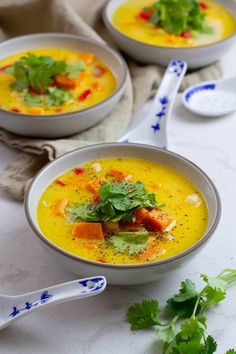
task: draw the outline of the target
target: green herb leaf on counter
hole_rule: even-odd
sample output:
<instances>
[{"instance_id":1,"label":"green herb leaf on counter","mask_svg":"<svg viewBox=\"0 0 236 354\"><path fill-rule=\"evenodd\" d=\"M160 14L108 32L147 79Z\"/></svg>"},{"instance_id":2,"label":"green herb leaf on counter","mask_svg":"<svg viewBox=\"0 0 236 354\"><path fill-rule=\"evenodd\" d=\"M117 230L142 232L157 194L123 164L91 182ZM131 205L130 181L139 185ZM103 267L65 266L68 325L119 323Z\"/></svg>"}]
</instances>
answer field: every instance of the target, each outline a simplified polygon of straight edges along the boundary
<instances>
[{"instance_id":1,"label":"green herb leaf on counter","mask_svg":"<svg viewBox=\"0 0 236 354\"><path fill-rule=\"evenodd\" d=\"M195 30L201 32L208 33L212 33L213 29L209 26L207 24L205 20L205 13L201 9L197 0L161 0L153 4L152 13L150 20L155 26L159 26L163 28L169 33L179 35L183 33L191 30ZM145 9L142 10L145 11Z\"/></svg>"},{"instance_id":2,"label":"green herb leaf on counter","mask_svg":"<svg viewBox=\"0 0 236 354\"><path fill-rule=\"evenodd\" d=\"M116 222L121 220L126 221L131 221L136 210L143 207L152 208L162 207L164 205L158 205L156 201L156 197L154 193L148 193L143 183L141 182L132 183L126 182L118 182L112 183L104 182L100 188L99 192L100 202L96 203L76 204L72 207L67 209L69 213L69 219L71 222L82 221L106 221L110 220Z\"/></svg>"},{"instance_id":3,"label":"green herb leaf on counter","mask_svg":"<svg viewBox=\"0 0 236 354\"><path fill-rule=\"evenodd\" d=\"M157 300L144 300L143 302L135 304L128 309L127 318L132 330L155 327L157 337L163 342L163 354L212 354L216 352L217 348L217 344L215 340L212 336L207 335L207 320L206 315L207 309L223 300L226 296L227 289L231 284L236 282L236 270L232 269L226 269L216 277L211 277L204 275L200 276L207 285L199 292L194 284L191 280L187 280L181 283L179 293L175 295L167 301L167 305L166 309L170 320L168 323L161 323L161 312ZM142 312L144 303L157 304L158 312L158 316L154 317L155 312L151 306L145 306ZM225 354L236 354L235 349L230 349Z\"/></svg>"},{"instance_id":4,"label":"green herb leaf on counter","mask_svg":"<svg viewBox=\"0 0 236 354\"><path fill-rule=\"evenodd\" d=\"M143 251L147 248L148 244L148 235L149 235L147 231L143 231L145 232L119 232L109 238L109 244L110 242L113 246L116 252L122 252L120 253L126 252L130 255L132 255Z\"/></svg>"},{"instance_id":5,"label":"green herb leaf on counter","mask_svg":"<svg viewBox=\"0 0 236 354\"><path fill-rule=\"evenodd\" d=\"M137 330L149 328L160 323L160 311L159 304L157 300L143 300L143 302L141 303L136 303L130 307L127 314L128 320L128 321L131 325L131 329L133 330Z\"/></svg>"}]
</instances>

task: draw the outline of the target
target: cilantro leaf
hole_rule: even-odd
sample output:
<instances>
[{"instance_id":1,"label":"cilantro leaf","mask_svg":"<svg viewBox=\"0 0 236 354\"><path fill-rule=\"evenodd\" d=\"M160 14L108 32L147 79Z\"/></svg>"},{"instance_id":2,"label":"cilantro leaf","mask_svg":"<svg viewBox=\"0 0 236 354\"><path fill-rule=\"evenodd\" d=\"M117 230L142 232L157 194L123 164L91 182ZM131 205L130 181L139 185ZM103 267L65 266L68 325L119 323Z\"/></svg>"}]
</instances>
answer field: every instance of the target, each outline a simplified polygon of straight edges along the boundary
<instances>
[{"instance_id":1,"label":"cilantro leaf","mask_svg":"<svg viewBox=\"0 0 236 354\"><path fill-rule=\"evenodd\" d=\"M87 203L83 205L75 204L72 208L68 208L69 216L69 220L73 222L76 221L106 221L110 220L114 222L117 222L121 220L126 221L131 221L136 209L145 207L150 208L155 208L159 207L156 201L156 197L154 193L149 194L146 190L144 184L141 182L132 183L126 182L119 182L111 183L105 182L100 186L99 194L100 202L95 204L91 203ZM82 208L82 210L78 209Z\"/></svg>"},{"instance_id":2,"label":"cilantro leaf","mask_svg":"<svg viewBox=\"0 0 236 354\"><path fill-rule=\"evenodd\" d=\"M111 243L115 249L116 252L128 252L130 256L131 255L138 253L146 249L148 245L148 233L149 232L146 231L142 232L119 232L109 238L109 243Z\"/></svg>"},{"instance_id":3,"label":"cilantro leaf","mask_svg":"<svg viewBox=\"0 0 236 354\"><path fill-rule=\"evenodd\" d=\"M80 60L80 61L69 64L66 67L66 73L69 78L74 79L80 76L80 73L85 70L86 67L84 61Z\"/></svg>"},{"instance_id":4,"label":"cilantro leaf","mask_svg":"<svg viewBox=\"0 0 236 354\"><path fill-rule=\"evenodd\" d=\"M154 2L152 9L151 7L152 13L150 20L155 26L159 26L163 28L168 32L179 35L187 31L196 30L200 32L211 33L214 31L210 26L208 26L205 20L205 13L201 9L197 0L161 0L158 2Z\"/></svg>"},{"instance_id":5,"label":"cilantro leaf","mask_svg":"<svg viewBox=\"0 0 236 354\"><path fill-rule=\"evenodd\" d=\"M211 354L215 352L216 352L217 348L217 344L213 337L212 336L208 336L205 341L205 345L203 350L202 350L200 354Z\"/></svg>"},{"instance_id":6,"label":"cilantro leaf","mask_svg":"<svg viewBox=\"0 0 236 354\"><path fill-rule=\"evenodd\" d=\"M225 354L236 354L236 350L232 349L228 350Z\"/></svg>"},{"instance_id":7,"label":"cilantro leaf","mask_svg":"<svg viewBox=\"0 0 236 354\"><path fill-rule=\"evenodd\" d=\"M131 329L133 330L137 330L149 328L158 324L159 324L160 318L160 311L159 304L157 300L143 300L143 302L141 303L136 303L129 308L128 310L127 317L128 321L131 325Z\"/></svg>"},{"instance_id":8,"label":"cilantro leaf","mask_svg":"<svg viewBox=\"0 0 236 354\"><path fill-rule=\"evenodd\" d=\"M177 331L176 327L172 324L171 325L166 328L167 329L162 330L158 329L156 332L156 334L159 340L163 341L165 343L171 343L174 339L177 333Z\"/></svg>"},{"instance_id":9,"label":"cilantro leaf","mask_svg":"<svg viewBox=\"0 0 236 354\"><path fill-rule=\"evenodd\" d=\"M190 317L192 314L198 297L198 293L196 289L195 285L192 281L187 279L186 281L182 282L180 288L179 293L175 295L171 298L167 300L167 304L166 309L167 313L172 316L176 316L177 315L183 318L188 317Z\"/></svg>"},{"instance_id":10,"label":"cilantro leaf","mask_svg":"<svg viewBox=\"0 0 236 354\"><path fill-rule=\"evenodd\" d=\"M53 106L57 106L61 105L66 102L67 102L72 99L73 99L73 96L71 92L66 90L60 89L56 87L49 87L48 90L48 94L46 95L44 105L49 106L47 107Z\"/></svg>"},{"instance_id":11,"label":"cilantro leaf","mask_svg":"<svg viewBox=\"0 0 236 354\"><path fill-rule=\"evenodd\" d=\"M63 61L56 61L49 56L37 56L31 53L29 53L23 57L12 65L11 72L14 75L15 79L11 86L13 90L21 92L26 89L30 86L37 92L42 93L46 91L50 83L55 76L62 73L66 71L66 63Z\"/></svg>"},{"instance_id":12,"label":"cilantro leaf","mask_svg":"<svg viewBox=\"0 0 236 354\"><path fill-rule=\"evenodd\" d=\"M203 293L203 297L206 299L204 304L206 307L210 307L220 302L225 299L226 295L227 287L227 282L221 279L207 276L203 274L201 276L204 281L208 284L204 289Z\"/></svg>"}]
</instances>

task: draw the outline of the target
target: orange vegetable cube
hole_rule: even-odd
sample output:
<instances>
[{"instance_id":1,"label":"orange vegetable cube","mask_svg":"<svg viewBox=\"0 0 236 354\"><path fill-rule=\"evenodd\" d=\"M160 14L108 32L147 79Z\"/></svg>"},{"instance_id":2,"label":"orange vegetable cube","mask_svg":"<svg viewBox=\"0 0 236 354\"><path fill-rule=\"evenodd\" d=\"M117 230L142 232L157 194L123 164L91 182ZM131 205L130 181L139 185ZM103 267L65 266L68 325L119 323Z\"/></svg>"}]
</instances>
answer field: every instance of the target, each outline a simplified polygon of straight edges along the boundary
<instances>
[{"instance_id":1,"label":"orange vegetable cube","mask_svg":"<svg viewBox=\"0 0 236 354\"><path fill-rule=\"evenodd\" d=\"M81 239L93 240L104 240L104 236L101 223L79 222L77 223L75 223L72 230L72 235Z\"/></svg>"},{"instance_id":2,"label":"orange vegetable cube","mask_svg":"<svg viewBox=\"0 0 236 354\"><path fill-rule=\"evenodd\" d=\"M95 90L100 91L102 91L103 87L104 86L100 83L96 81L96 82L93 83L92 86Z\"/></svg>"},{"instance_id":3,"label":"orange vegetable cube","mask_svg":"<svg viewBox=\"0 0 236 354\"><path fill-rule=\"evenodd\" d=\"M159 209L154 209L148 213L148 216L145 223L148 228L154 231L159 231L164 232L167 228L174 220L172 217L165 212Z\"/></svg>"},{"instance_id":4,"label":"orange vegetable cube","mask_svg":"<svg viewBox=\"0 0 236 354\"><path fill-rule=\"evenodd\" d=\"M145 208L142 208L138 209L135 213L135 215L136 223L140 225L144 225L148 217L149 211Z\"/></svg>"},{"instance_id":5,"label":"orange vegetable cube","mask_svg":"<svg viewBox=\"0 0 236 354\"><path fill-rule=\"evenodd\" d=\"M68 199L66 198L61 200L60 200L55 204L54 209L54 214L58 216L65 216L66 212L65 214L65 209L68 204Z\"/></svg>"},{"instance_id":6,"label":"orange vegetable cube","mask_svg":"<svg viewBox=\"0 0 236 354\"><path fill-rule=\"evenodd\" d=\"M86 189L90 192L94 194L98 194L99 192L99 190L101 186L106 180L105 178L101 178L90 182L86 185Z\"/></svg>"},{"instance_id":7,"label":"orange vegetable cube","mask_svg":"<svg viewBox=\"0 0 236 354\"><path fill-rule=\"evenodd\" d=\"M131 175L121 170L115 168L111 168L111 171L110 169L109 175L113 177L116 181L120 181L124 180L130 176L131 176Z\"/></svg>"},{"instance_id":8,"label":"orange vegetable cube","mask_svg":"<svg viewBox=\"0 0 236 354\"><path fill-rule=\"evenodd\" d=\"M44 109L40 107L29 107L28 110L29 113L37 115L40 115L44 113Z\"/></svg>"},{"instance_id":9,"label":"orange vegetable cube","mask_svg":"<svg viewBox=\"0 0 236 354\"><path fill-rule=\"evenodd\" d=\"M74 89L76 88L76 84L77 84L75 79L71 79L63 75L57 75L55 78L56 83L60 85L62 87L66 89Z\"/></svg>"},{"instance_id":10,"label":"orange vegetable cube","mask_svg":"<svg viewBox=\"0 0 236 354\"><path fill-rule=\"evenodd\" d=\"M82 59L86 64L90 64L94 62L95 60L95 55L92 53L80 53L79 55L80 59Z\"/></svg>"},{"instance_id":11,"label":"orange vegetable cube","mask_svg":"<svg viewBox=\"0 0 236 354\"><path fill-rule=\"evenodd\" d=\"M143 261L152 261L159 256L159 257L166 253L166 250L161 248L161 247L151 242L150 243L148 247L148 248L138 255L138 258Z\"/></svg>"}]
</instances>

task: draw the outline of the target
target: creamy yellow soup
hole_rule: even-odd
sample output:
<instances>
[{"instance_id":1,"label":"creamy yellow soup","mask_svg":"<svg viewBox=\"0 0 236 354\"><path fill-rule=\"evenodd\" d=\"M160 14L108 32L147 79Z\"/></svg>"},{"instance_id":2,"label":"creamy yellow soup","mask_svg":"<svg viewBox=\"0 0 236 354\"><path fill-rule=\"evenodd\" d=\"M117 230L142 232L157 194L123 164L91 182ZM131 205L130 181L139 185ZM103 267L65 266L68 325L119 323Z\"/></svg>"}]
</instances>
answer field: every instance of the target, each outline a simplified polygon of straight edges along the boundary
<instances>
[{"instance_id":1,"label":"creamy yellow soup","mask_svg":"<svg viewBox=\"0 0 236 354\"><path fill-rule=\"evenodd\" d=\"M142 9L146 7L150 7L154 2L149 0L128 0L115 11L113 15L112 21L117 30L121 32L125 35L138 41L153 45L172 47L192 47L210 44L224 39L236 32L236 21L234 16L225 8L216 2L209 0L203 0L207 7L204 11L206 24L213 29L213 33L199 33L195 32L189 39L182 36L168 33L162 28L154 26L150 21L146 21L140 18L139 14Z\"/></svg>"},{"instance_id":2,"label":"creamy yellow soup","mask_svg":"<svg viewBox=\"0 0 236 354\"><path fill-rule=\"evenodd\" d=\"M158 245L164 251L150 261L154 261L165 259L180 253L186 250L201 239L207 226L208 220L208 210L204 199L192 182L187 179L176 171L166 166L148 161L130 158L110 158L106 159L93 161L79 167L79 170L74 169L65 173L48 186L40 199L38 207L38 223L41 230L45 237L63 250L86 259L113 264L132 264L149 263L150 259L139 258L139 254L130 255L126 253L116 252L109 242L97 240L89 240L81 239L72 235L73 223L68 222L68 217L67 212L63 215L55 215L55 207L61 199L67 198L69 208L76 203L84 203L92 199L92 194L86 189L86 185L94 180L103 179L113 182L113 177L110 176L109 171L114 167L127 173L132 182L142 181L149 193L154 192L157 196L157 200L159 204L165 203L163 210L176 220L176 227L169 232L165 232L161 237L154 237L154 244Z\"/></svg>"},{"instance_id":3,"label":"creamy yellow soup","mask_svg":"<svg viewBox=\"0 0 236 354\"><path fill-rule=\"evenodd\" d=\"M0 108L18 113L50 115L76 111L93 106L104 100L113 93L116 87L116 79L111 70L92 53L86 53L69 49L52 48L46 49L36 49L18 53L0 60ZM15 81L15 76L8 72L15 63L28 54L33 54L37 56L48 56L57 61L64 61L69 65L75 65L79 62L83 61L84 69L78 75L69 80L69 85L65 86L55 80L49 86L55 87L63 90L71 96L62 104L49 105L39 104L33 104L27 105L24 100L25 94L29 94L40 99L45 97L45 93L38 93L27 88L20 92L16 90L12 89L12 85Z\"/></svg>"}]
</instances>

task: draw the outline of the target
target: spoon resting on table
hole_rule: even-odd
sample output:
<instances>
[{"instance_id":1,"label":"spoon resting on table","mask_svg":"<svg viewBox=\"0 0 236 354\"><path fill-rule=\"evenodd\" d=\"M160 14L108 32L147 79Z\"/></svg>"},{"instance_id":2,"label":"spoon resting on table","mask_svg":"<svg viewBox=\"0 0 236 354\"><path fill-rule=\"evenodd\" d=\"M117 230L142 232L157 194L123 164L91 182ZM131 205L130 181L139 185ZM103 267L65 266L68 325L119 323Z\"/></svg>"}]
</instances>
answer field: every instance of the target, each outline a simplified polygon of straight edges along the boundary
<instances>
[{"instance_id":1,"label":"spoon resting on table","mask_svg":"<svg viewBox=\"0 0 236 354\"><path fill-rule=\"evenodd\" d=\"M173 104L180 85L187 69L187 63L181 60L174 59L170 62L165 72L163 79L155 96L153 104L148 114L138 126L124 135L118 140L119 142L142 143L163 148L167 148L168 143L167 138L167 126L169 118L172 112Z\"/></svg>"},{"instance_id":2,"label":"spoon resting on table","mask_svg":"<svg viewBox=\"0 0 236 354\"><path fill-rule=\"evenodd\" d=\"M0 295L0 330L10 325L17 320L37 310L43 309L46 307L57 304L73 300L82 299L100 294L105 288L107 283L105 277L101 276L94 277L86 278L64 283L44 289L38 290L33 292L15 296Z\"/></svg>"}]
</instances>

